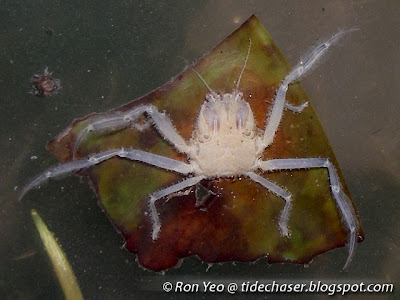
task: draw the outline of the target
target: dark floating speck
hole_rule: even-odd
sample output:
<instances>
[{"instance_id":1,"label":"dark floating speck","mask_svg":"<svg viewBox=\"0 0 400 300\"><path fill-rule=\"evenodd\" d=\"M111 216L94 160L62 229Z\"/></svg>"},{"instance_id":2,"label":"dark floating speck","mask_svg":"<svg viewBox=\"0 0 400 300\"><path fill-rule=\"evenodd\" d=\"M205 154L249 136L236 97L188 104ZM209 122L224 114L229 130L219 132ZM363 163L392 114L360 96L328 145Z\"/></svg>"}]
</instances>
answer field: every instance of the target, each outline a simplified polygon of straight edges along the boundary
<instances>
[{"instance_id":1,"label":"dark floating speck","mask_svg":"<svg viewBox=\"0 0 400 300\"><path fill-rule=\"evenodd\" d=\"M43 28L44 32L49 36L53 36L55 33L55 32L52 28L48 27L49 28Z\"/></svg>"},{"instance_id":2,"label":"dark floating speck","mask_svg":"<svg viewBox=\"0 0 400 300\"><path fill-rule=\"evenodd\" d=\"M49 72L47 67L46 67L43 74L39 75L35 74L32 79L30 85L30 92L34 95L43 97L46 96L50 96L58 92L58 91L61 87L60 81L59 79L55 79L51 77L52 73Z\"/></svg>"}]
</instances>

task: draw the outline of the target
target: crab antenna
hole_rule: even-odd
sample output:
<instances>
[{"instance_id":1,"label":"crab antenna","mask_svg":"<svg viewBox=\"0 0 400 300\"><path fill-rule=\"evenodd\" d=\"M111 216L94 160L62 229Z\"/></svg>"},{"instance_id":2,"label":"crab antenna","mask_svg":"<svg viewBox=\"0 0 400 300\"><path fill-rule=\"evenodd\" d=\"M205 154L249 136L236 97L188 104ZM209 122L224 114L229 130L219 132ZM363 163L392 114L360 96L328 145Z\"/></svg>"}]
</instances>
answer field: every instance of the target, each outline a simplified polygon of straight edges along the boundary
<instances>
[{"instance_id":1,"label":"crab antenna","mask_svg":"<svg viewBox=\"0 0 400 300\"><path fill-rule=\"evenodd\" d=\"M210 87L201 75L191 66L190 67L192 70L200 79L210 92L211 94L214 98L218 96L218 95L215 91L210 88Z\"/></svg>"},{"instance_id":2,"label":"crab antenna","mask_svg":"<svg viewBox=\"0 0 400 300\"><path fill-rule=\"evenodd\" d=\"M237 81L236 87L236 91L239 87L240 81L245 68L247 64L248 59L250 54L251 44L251 39L249 39L249 44L248 48L247 53L244 64L241 71Z\"/></svg>"},{"instance_id":3,"label":"crab antenna","mask_svg":"<svg viewBox=\"0 0 400 300\"><path fill-rule=\"evenodd\" d=\"M190 65L191 70L196 74L207 88L211 94L214 98L218 96L218 95L215 91L210 88L210 87L201 75L191 66ZM189 65L188 61L183 57L180 56L180 58L182 58L185 62L188 66Z\"/></svg>"}]
</instances>

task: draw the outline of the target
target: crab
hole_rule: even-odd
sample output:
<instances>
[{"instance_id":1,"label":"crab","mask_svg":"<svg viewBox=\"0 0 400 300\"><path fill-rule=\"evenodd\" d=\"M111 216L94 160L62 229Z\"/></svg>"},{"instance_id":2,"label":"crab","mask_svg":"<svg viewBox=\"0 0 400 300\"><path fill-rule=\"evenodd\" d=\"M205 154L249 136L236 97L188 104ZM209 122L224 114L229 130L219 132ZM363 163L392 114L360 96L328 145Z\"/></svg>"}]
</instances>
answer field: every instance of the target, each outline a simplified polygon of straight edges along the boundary
<instances>
[{"instance_id":1,"label":"crab","mask_svg":"<svg viewBox=\"0 0 400 300\"><path fill-rule=\"evenodd\" d=\"M48 179L94 166L114 157L136 161L181 174L187 177L179 182L149 195L150 216L152 223L152 240L156 242L163 227L156 206L156 201L194 186L204 179L226 178L237 176L246 176L286 201L278 222L281 237L290 237L290 229L288 225L293 200L290 192L256 173L258 172L274 172L278 171L317 168L324 168L328 170L331 192L341 214L343 224L348 232L349 253L344 268L346 268L352 259L357 238L360 229L356 213L350 200L344 192L334 165L326 158L317 157L262 160L263 154L273 142L285 108L298 114L307 107L307 102L297 106L287 103L285 99L289 85L297 81L311 70L332 45L354 29L340 31L315 48L299 62L283 80L277 90L270 114L264 130L257 128L252 110L240 89L240 81L251 53L251 39L243 66L232 92L216 93L193 67L192 69L207 88L208 92L198 114L196 126L189 141L185 140L176 130L168 115L159 111L154 105L141 105L121 114L101 118L88 124L80 133L73 147L73 160L51 168L41 174L22 189L20 199L31 189L38 186ZM132 126L142 131L144 126L137 122L142 115L147 115L159 134L179 152L187 156L188 162L178 160L131 148L120 148L97 153L82 159L75 159L75 155L81 143L91 134L104 134Z\"/></svg>"}]
</instances>

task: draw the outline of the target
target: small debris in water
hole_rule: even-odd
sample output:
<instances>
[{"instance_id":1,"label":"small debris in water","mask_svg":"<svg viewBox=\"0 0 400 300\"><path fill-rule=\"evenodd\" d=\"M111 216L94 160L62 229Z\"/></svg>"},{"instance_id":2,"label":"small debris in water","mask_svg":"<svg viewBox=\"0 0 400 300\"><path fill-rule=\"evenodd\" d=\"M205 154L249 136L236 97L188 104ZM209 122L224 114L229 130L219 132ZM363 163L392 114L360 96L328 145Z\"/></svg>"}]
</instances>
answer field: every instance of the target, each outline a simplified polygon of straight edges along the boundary
<instances>
[{"instance_id":1,"label":"small debris in water","mask_svg":"<svg viewBox=\"0 0 400 300\"><path fill-rule=\"evenodd\" d=\"M58 91L61 87L60 81L59 79L55 79L51 77L52 73L48 71L48 68L46 67L43 74L41 75L35 74L32 79L30 85L30 93L34 95L43 97L46 96L50 96L53 94L57 93Z\"/></svg>"},{"instance_id":2,"label":"small debris in water","mask_svg":"<svg viewBox=\"0 0 400 300\"><path fill-rule=\"evenodd\" d=\"M50 27L46 28L42 27L45 33L49 36L53 36L55 33L55 31L51 28Z\"/></svg>"}]
</instances>

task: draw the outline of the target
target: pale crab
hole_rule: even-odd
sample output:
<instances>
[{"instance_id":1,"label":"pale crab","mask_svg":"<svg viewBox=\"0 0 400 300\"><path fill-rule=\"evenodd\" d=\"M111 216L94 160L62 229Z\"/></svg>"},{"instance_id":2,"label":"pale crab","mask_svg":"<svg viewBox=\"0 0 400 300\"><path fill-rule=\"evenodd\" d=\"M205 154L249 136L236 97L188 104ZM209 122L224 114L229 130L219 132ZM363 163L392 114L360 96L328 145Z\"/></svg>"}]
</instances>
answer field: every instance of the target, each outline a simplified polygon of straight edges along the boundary
<instances>
[{"instance_id":1,"label":"pale crab","mask_svg":"<svg viewBox=\"0 0 400 300\"><path fill-rule=\"evenodd\" d=\"M300 158L261 160L263 153L273 142L285 108L299 113L308 105L293 106L285 101L286 93L290 84L297 81L311 69L313 68L326 51L342 37L353 30L340 31L311 51L284 79L277 90L270 115L263 131L257 128L252 110L239 88L241 78L251 51L251 40L249 40L248 52L242 69L233 91L219 94L210 87L197 71L192 69L209 90L200 109L191 139L187 141L177 132L167 114L159 112L156 106L150 105L137 106L121 115L104 117L89 124L80 132L73 149L73 155L89 133L102 134L133 126L141 130L138 120L143 114L147 115L152 121L159 134L180 152L187 155L188 163L135 149L127 148L115 149L94 154L84 159L77 159L49 169L30 182L21 192L20 199L31 189L39 185L47 179L93 166L113 157L118 157L140 162L188 176L185 180L153 193L148 197L152 222L152 239L157 240L162 227L155 204L157 200L188 188L195 185L204 179L238 176L246 176L283 199L285 204L278 223L281 235L285 237L291 236L288 224L292 200L291 193L256 173L256 169L262 172L315 168L327 168L331 191L342 217L342 221L348 231L349 253L344 268L349 264L352 258L359 231L359 225L356 213L350 200L344 192L335 168L328 158Z\"/></svg>"}]
</instances>

